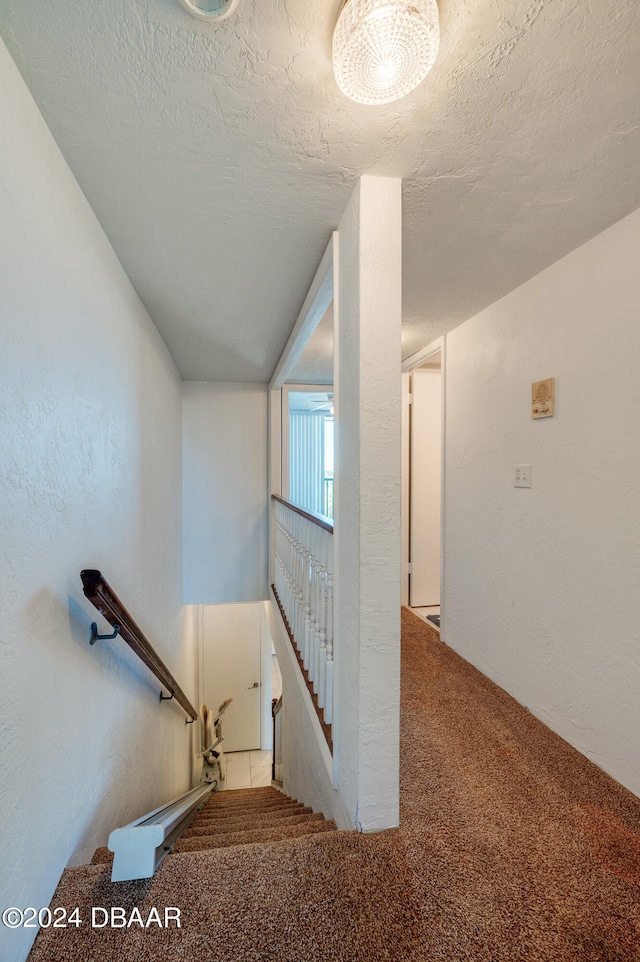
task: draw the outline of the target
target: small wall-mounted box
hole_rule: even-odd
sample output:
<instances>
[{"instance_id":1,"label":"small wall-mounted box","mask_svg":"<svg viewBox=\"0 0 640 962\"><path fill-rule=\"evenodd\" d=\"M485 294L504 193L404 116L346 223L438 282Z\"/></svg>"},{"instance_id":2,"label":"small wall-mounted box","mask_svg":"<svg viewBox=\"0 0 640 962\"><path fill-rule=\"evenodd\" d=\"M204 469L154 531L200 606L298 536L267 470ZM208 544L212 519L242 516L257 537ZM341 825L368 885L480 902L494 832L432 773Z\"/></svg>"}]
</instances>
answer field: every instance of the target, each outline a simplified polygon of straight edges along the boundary
<instances>
[{"instance_id":1,"label":"small wall-mounted box","mask_svg":"<svg viewBox=\"0 0 640 962\"><path fill-rule=\"evenodd\" d=\"M554 415L555 378L551 378L532 383L532 418L536 419L550 417Z\"/></svg>"}]
</instances>

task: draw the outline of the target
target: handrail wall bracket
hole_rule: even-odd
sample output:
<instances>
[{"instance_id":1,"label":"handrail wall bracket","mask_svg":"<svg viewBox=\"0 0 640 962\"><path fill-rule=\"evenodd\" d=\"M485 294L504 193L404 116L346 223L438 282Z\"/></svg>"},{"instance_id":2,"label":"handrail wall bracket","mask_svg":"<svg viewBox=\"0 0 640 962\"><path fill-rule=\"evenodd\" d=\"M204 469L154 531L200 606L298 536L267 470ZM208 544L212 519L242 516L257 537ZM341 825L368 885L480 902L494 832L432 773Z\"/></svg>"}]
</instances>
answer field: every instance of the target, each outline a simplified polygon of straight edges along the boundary
<instances>
[{"instance_id":1,"label":"handrail wall bracket","mask_svg":"<svg viewBox=\"0 0 640 962\"><path fill-rule=\"evenodd\" d=\"M193 721L198 717L198 713L167 667L113 590L103 577L100 571L95 569L86 569L80 572L85 595L114 629L113 635L98 635L96 623L92 623L90 639L92 645L98 638L115 638L118 634L153 673L163 686L171 692L171 696L160 695L160 700L176 700Z\"/></svg>"},{"instance_id":2,"label":"handrail wall bracket","mask_svg":"<svg viewBox=\"0 0 640 962\"><path fill-rule=\"evenodd\" d=\"M97 623L92 622L90 627L89 640L89 645L94 645L97 640L110 640L115 638L119 634L120 628L119 624L114 625L114 630L112 634L99 634Z\"/></svg>"}]
</instances>

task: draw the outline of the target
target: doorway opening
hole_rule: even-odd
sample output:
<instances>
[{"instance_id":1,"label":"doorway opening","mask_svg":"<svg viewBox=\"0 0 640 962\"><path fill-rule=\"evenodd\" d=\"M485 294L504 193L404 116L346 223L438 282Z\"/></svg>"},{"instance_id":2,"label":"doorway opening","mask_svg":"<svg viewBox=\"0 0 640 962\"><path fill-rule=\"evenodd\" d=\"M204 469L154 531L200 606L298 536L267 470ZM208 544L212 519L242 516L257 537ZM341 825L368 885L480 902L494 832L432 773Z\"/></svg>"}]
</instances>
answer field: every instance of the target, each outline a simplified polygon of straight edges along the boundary
<instances>
[{"instance_id":1,"label":"doorway opening","mask_svg":"<svg viewBox=\"0 0 640 962\"><path fill-rule=\"evenodd\" d=\"M403 366L403 467L403 603L440 631L442 616L442 565L443 465L444 414L443 365L444 343L440 341L407 360Z\"/></svg>"},{"instance_id":2,"label":"doorway opening","mask_svg":"<svg viewBox=\"0 0 640 962\"><path fill-rule=\"evenodd\" d=\"M219 782L218 789L237 789L270 786L272 769L272 695L282 684L263 602L228 604L206 604L200 606L199 657L199 701L214 710L225 700L232 699L224 715L222 750L224 754L226 774Z\"/></svg>"}]
</instances>

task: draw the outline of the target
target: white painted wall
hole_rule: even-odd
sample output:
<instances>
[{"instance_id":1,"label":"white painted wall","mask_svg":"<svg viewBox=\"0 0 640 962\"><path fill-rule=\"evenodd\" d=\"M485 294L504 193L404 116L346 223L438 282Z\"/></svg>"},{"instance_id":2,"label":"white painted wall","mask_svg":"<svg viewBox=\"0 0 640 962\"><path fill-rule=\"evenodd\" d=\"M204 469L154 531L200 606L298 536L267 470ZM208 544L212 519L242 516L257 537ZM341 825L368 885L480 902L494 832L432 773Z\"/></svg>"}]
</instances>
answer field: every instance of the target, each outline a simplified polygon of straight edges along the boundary
<instances>
[{"instance_id":1,"label":"white painted wall","mask_svg":"<svg viewBox=\"0 0 640 962\"><path fill-rule=\"evenodd\" d=\"M184 563L185 603L196 604L250 602L266 599L268 595L267 537L268 531L267 495L267 385L258 384L186 381L183 386L184 404Z\"/></svg>"},{"instance_id":2,"label":"white painted wall","mask_svg":"<svg viewBox=\"0 0 640 962\"><path fill-rule=\"evenodd\" d=\"M640 506L640 466L638 376L640 353L640 210L584 245L447 336L446 521L443 638L561 735L635 793L640 794ZM556 417L534 421L530 416L531 381L556 377ZM513 464L532 463L532 489L513 488Z\"/></svg>"},{"instance_id":3,"label":"white painted wall","mask_svg":"<svg viewBox=\"0 0 640 962\"><path fill-rule=\"evenodd\" d=\"M440 605L441 500L442 444L442 377L439 369L422 369L412 373L411 438L411 547L410 604L414 607Z\"/></svg>"},{"instance_id":4,"label":"white painted wall","mask_svg":"<svg viewBox=\"0 0 640 962\"><path fill-rule=\"evenodd\" d=\"M401 605L405 606L409 604L409 579L410 561L409 557L410 545L409 527L410 523L410 381L410 373L403 372L401 380L401 522Z\"/></svg>"},{"instance_id":5,"label":"white painted wall","mask_svg":"<svg viewBox=\"0 0 640 962\"><path fill-rule=\"evenodd\" d=\"M87 645L90 621L106 624L81 594L80 568L99 567L155 645L189 695L195 695L195 649L188 612L182 608L181 491L181 382L170 356L130 284L5 49L0 42L0 327L2 376L0 380L0 676L3 680L0 803L2 814L0 906L47 906L64 866L88 861L95 847L105 843L110 830L190 787L190 731L178 706L158 703L159 686L121 640ZM35 932L0 928L0 957L8 962L22 962Z\"/></svg>"}]
</instances>

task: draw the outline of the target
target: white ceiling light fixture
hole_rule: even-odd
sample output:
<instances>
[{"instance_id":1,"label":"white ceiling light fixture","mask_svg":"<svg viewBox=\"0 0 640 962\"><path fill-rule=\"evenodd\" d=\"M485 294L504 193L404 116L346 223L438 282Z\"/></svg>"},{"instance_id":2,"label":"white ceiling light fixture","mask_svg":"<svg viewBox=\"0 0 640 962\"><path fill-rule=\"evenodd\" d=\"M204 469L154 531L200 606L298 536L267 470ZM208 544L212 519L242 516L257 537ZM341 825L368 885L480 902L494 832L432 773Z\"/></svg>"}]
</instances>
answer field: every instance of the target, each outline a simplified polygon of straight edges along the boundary
<instances>
[{"instance_id":1,"label":"white ceiling light fixture","mask_svg":"<svg viewBox=\"0 0 640 962\"><path fill-rule=\"evenodd\" d=\"M200 0L196 3L191 0L178 0L181 6L194 17L201 20L209 22L218 22L228 17L236 7L240 0Z\"/></svg>"},{"instance_id":2,"label":"white ceiling light fixture","mask_svg":"<svg viewBox=\"0 0 640 962\"><path fill-rule=\"evenodd\" d=\"M371 105L390 103L404 96L421 83L433 65L437 55L439 44L439 18L436 0L345 0L340 12L333 37L333 64L337 84L344 94L356 102Z\"/></svg>"}]
</instances>

